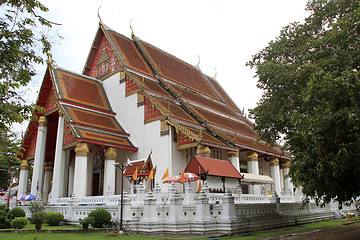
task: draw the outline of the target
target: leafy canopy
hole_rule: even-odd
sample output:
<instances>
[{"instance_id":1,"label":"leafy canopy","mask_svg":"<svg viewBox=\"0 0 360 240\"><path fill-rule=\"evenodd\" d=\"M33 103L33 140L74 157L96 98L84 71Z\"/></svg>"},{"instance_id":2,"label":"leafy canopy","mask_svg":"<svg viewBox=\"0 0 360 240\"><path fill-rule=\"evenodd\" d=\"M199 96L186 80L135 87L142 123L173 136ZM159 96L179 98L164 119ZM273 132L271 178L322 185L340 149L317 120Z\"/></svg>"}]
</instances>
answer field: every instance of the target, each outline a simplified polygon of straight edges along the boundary
<instances>
[{"instance_id":1,"label":"leafy canopy","mask_svg":"<svg viewBox=\"0 0 360 240\"><path fill-rule=\"evenodd\" d=\"M258 79L258 87L264 91L263 95L256 108L251 110L251 116L256 122L256 129L264 140L274 143L282 138L285 142L285 147L293 156L290 175L296 186L302 186L305 194L325 203L336 198L340 203L352 201L360 195L360 74L360 9L359 0L312 0L307 3L307 9L311 15L302 23L292 23L283 28L279 36L266 47L258 53L247 63L250 67L255 68Z\"/></svg>"},{"instance_id":2,"label":"leafy canopy","mask_svg":"<svg viewBox=\"0 0 360 240\"><path fill-rule=\"evenodd\" d=\"M20 144L19 137L12 131L11 127L16 123L21 123L33 117L34 106L26 103L19 93L19 89L28 85L31 79L36 73L35 68L35 64L44 64L44 57L49 65L51 62L51 44L49 40L47 31L54 24L39 15L49 10L38 1L32 0L0 0L0 98L0 168L4 169L18 164L16 157L20 152ZM2 170L0 173L0 188L6 187L6 177Z\"/></svg>"}]
</instances>

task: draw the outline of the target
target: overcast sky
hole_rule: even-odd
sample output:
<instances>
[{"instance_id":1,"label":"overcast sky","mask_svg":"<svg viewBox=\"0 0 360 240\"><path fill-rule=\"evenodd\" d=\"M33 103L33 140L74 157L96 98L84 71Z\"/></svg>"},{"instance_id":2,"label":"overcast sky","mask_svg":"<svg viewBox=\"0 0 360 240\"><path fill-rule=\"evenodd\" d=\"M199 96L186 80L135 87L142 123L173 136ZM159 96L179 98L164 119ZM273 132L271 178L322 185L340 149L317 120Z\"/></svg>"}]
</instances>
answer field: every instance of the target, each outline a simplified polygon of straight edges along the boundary
<instances>
[{"instance_id":1,"label":"overcast sky","mask_svg":"<svg viewBox=\"0 0 360 240\"><path fill-rule=\"evenodd\" d=\"M42 1L50 9L47 18L62 25L56 28L64 39L55 43L53 47L53 56L58 66L74 72L81 73L97 30L99 21L97 11L100 6L100 17L107 26L124 35L130 37L131 33L129 25L130 20L135 34L143 40L193 65L197 65L200 57L200 69L206 74L213 77L217 71L217 79L240 109L245 108L245 112L250 108L254 108L262 93L256 86L255 72L244 65L255 54L265 47L269 42L277 37L283 27L294 21L303 21L309 14L305 9L307 0L200 0L183 0L179 1L163 0L63 0L60 1ZM39 70L41 77L36 82L38 91L45 69Z\"/></svg>"}]
</instances>

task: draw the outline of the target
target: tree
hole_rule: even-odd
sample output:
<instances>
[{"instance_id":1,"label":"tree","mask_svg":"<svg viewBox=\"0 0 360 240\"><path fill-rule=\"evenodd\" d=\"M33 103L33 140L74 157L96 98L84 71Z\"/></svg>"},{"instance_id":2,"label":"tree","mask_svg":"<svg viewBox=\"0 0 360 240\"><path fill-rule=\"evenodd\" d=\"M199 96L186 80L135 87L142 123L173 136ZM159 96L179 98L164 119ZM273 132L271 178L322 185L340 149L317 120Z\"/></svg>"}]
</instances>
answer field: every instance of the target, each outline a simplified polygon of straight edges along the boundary
<instances>
[{"instance_id":1,"label":"tree","mask_svg":"<svg viewBox=\"0 0 360 240\"><path fill-rule=\"evenodd\" d=\"M28 85L31 79L36 73L35 68L35 64L43 64L45 58L48 64L52 64L51 55L51 45L46 31L52 27L53 23L40 16L40 14L49 10L37 0L0 0L1 11L0 24L0 123L0 168L6 169L10 166L18 165L17 157L20 152L20 141L11 128L14 123L21 123L29 119L34 118L33 112L35 107L25 102L19 93L19 89ZM6 172L0 171L0 180L3 179ZM0 181L0 187L7 186L6 182Z\"/></svg>"},{"instance_id":2,"label":"tree","mask_svg":"<svg viewBox=\"0 0 360 240\"><path fill-rule=\"evenodd\" d=\"M296 186L302 186L305 194L325 203L333 199L342 203L351 202L360 196L360 74L360 5L358 0L312 0L307 3L307 9L311 15L302 23L292 23L282 29L279 36L266 47L258 53L247 63L250 67L255 68L258 79L258 85L264 92L256 108L250 110L251 116L255 121L257 130L261 138L271 143L275 143L281 139L285 142L284 148L293 155L290 173L292 180Z\"/></svg>"}]
</instances>

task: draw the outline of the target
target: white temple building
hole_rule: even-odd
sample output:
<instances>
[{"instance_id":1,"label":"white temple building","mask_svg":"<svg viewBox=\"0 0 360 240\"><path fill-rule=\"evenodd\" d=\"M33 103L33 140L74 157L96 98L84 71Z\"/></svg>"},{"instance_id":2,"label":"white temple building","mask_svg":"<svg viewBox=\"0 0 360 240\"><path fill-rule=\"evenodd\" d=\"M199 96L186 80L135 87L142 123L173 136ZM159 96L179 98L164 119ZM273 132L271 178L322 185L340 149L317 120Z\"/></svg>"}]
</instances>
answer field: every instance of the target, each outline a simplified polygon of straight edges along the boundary
<instances>
[{"instance_id":1,"label":"white temple building","mask_svg":"<svg viewBox=\"0 0 360 240\"><path fill-rule=\"evenodd\" d=\"M200 233L206 231L206 223L210 223L216 233L229 233L261 228L259 222L256 228L234 225L239 223L240 216L251 216L301 211L301 192L295 190L288 176L291 157L279 148L271 147L262 141L257 141L259 137L253 129L253 125L222 88L217 80L208 76L199 69L139 39L133 33L131 39L112 30L100 22L99 26L82 73L78 74L58 67L47 69L36 103L46 110L42 113L37 112L38 121L29 123L24 139L18 195L34 194L49 202L49 207L64 213L66 219L75 221L99 205L107 208L117 218L119 214L119 197L123 178L119 166L129 160L134 163L124 171L124 188L125 194L124 217L146 231L165 231L166 226L159 223L169 216L173 231ZM199 175L201 179L188 184L173 184L163 183L162 179L167 169L170 176L180 176L183 170ZM181 230L175 225L179 222L189 222L191 227ZM309 206L306 213L304 219L314 219ZM279 202L296 205L287 205L287 210L278 207ZM280 226L291 225L294 220L290 218ZM323 218L332 218L334 213L325 212ZM145 227L142 223L155 224L153 228ZM202 187L201 193L197 193L200 183ZM28 175L32 167L32 176ZM148 179L152 173L154 179Z\"/></svg>"}]
</instances>

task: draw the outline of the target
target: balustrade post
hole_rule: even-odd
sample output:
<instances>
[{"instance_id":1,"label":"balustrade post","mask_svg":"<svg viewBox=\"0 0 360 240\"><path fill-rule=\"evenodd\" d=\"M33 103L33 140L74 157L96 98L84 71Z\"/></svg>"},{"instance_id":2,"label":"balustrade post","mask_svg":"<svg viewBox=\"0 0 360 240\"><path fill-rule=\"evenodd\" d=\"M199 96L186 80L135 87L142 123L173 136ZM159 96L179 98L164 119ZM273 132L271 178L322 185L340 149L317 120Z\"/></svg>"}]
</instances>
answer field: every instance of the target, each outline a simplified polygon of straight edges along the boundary
<instances>
[{"instance_id":1,"label":"balustrade post","mask_svg":"<svg viewBox=\"0 0 360 240\"><path fill-rule=\"evenodd\" d=\"M231 193L229 189L226 189L224 196L223 194L222 202L222 206L221 204L222 210L221 219L226 221L228 220L232 220L236 219L235 211L235 207L234 198Z\"/></svg>"},{"instance_id":2,"label":"balustrade post","mask_svg":"<svg viewBox=\"0 0 360 240\"><path fill-rule=\"evenodd\" d=\"M183 205L189 206L194 205L195 201L194 203L194 196L192 188L190 184L190 182L186 182L188 183L185 183L185 191Z\"/></svg>"},{"instance_id":3,"label":"balustrade post","mask_svg":"<svg viewBox=\"0 0 360 240\"><path fill-rule=\"evenodd\" d=\"M144 210L143 221L146 222L157 222L156 205L156 199L153 193L154 192L149 191L146 196L144 200Z\"/></svg>"},{"instance_id":4,"label":"balustrade post","mask_svg":"<svg viewBox=\"0 0 360 240\"><path fill-rule=\"evenodd\" d=\"M209 198L207 194L205 192L203 187L198 195L199 196L195 199L196 203L196 213L195 220L198 221L207 221L211 220L210 213Z\"/></svg>"}]
</instances>

